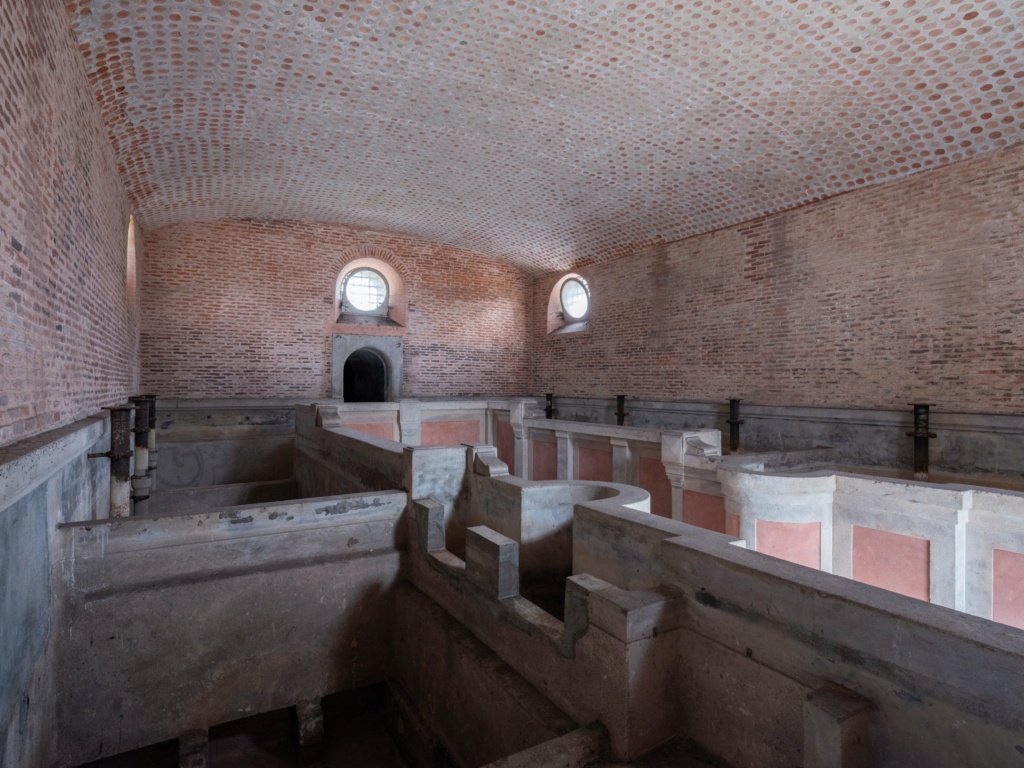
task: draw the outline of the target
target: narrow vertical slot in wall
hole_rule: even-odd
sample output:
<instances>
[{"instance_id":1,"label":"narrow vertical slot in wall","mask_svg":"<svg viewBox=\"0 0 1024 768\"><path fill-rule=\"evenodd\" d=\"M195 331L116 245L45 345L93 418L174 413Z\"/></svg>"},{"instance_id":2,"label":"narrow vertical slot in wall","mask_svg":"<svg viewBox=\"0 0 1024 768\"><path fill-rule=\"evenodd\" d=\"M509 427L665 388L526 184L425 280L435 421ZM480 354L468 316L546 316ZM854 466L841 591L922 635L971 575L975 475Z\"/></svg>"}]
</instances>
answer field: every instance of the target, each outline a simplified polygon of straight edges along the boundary
<instances>
[{"instance_id":1,"label":"narrow vertical slot in wall","mask_svg":"<svg viewBox=\"0 0 1024 768\"><path fill-rule=\"evenodd\" d=\"M134 309L136 306L137 288L136 265L136 249L135 238L136 234L134 218L133 215L129 220L126 251L127 266L126 271L126 295L129 308Z\"/></svg>"}]
</instances>

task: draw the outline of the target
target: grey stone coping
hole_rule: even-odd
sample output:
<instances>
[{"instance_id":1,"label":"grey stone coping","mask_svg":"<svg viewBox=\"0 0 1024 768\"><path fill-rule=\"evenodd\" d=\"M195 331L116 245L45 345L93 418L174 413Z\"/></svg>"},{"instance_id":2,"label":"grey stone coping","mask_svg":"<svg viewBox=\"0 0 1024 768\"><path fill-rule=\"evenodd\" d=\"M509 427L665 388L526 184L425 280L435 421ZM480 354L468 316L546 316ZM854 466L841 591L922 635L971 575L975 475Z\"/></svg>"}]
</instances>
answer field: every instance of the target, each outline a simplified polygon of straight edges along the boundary
<instances>
[{"instance_id":1,"label":"grey stone coping","mask_svg":"<svg viewBox=\"0 0 1024 768\"><path fill-rule=\"evenodd\" d=\"M60 524L58 528L71 537L75 558L101 557L120 552L165 548L178 545L237 539L339 525L347 525L360 519L399 516L406 507L406 492L396 490L214 508L208 511L171 513L114 518Z\"/></svg>"},{"instance_id":2,"label":"grey stone coping","mask_svg":"<svg viewBox=\"0 0 1024 768\"><path fill-rule=\"evenodd\" d=\"M577 435L586 435L612 438L617 437L641 442L660 443L663 435L683 437L684 430L662 430L581 422L568 420L527 418L523 420L523 425L531 429L568 432ZM685 430L686 434L699 432L701 430Z\"/></svg>"},{"instance_id":3,"label":"grey stone coping","mask_svg":"<svg viewBox=\"0 0 1024 768\"><path fill-rule=\"evenodd\" d=\"M0 448L0 504L5 507L12 504L60 469L86 452L107 433L107 419L105 415L96 415L67 426Z\"/></svg>"},{"instance_id":4,"label":"grey stone coping","mask_svg":"<svg viewBox=\"0 0 1024 768\"><path fill-rule=\"evenodd\" d=\"M909 404L905 410L811 406L763 405L744 401L741 405L741 418L828 422L866 426L901 427L912 423L912 410ZM930 414L930 427L951 430L1024 433L1024 415L945 411L934 407ZM727 417L729 404L725 401L666 401L632 400L627 397L626 406L628 412L675 413L704 415L711 418ZM556 392L555 402L582 408L599 408L614 410L616 406L615 398L605 399L558 397Z\"/></svg>"}]
</instances>

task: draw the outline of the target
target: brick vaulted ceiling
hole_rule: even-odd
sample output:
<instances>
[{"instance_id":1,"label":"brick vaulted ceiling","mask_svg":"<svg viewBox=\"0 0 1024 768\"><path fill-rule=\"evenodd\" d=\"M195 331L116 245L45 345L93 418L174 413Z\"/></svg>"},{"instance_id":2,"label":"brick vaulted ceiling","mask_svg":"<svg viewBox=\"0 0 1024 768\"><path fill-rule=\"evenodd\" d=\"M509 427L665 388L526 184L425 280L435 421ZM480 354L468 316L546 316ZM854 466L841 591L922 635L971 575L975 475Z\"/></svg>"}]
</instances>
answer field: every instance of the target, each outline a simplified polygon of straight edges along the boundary
<instances>
[{"instance_id":1,"label":"brick vaulted ceiling","mask_svg":"<svg viewBox=\"0 0 1024 768\"><path fill-rule=\"evenodd\" d=\"M143 227L224 217L321 220L398 231L499 256L536 273L615 256L631 245L673 240L1017 143L1024 129L1024 0L688 0L684 2L612 0L370 0L79 0L65 3L128 187Z\"/></svg>"}]
</instances>

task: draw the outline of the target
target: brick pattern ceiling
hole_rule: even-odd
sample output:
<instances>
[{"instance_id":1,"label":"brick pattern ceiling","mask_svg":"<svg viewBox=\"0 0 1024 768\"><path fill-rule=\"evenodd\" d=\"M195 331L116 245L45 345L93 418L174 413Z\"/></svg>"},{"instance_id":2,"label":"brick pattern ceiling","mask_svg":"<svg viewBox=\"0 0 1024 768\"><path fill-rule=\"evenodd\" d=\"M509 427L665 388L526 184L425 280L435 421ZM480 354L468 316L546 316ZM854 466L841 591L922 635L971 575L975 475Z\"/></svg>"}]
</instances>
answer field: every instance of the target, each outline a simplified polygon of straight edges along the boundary
<instances>
[{"instance_id":1,"label":"brick pattern ceiling","mask_svg":"<svg viewBox=\"0 0 1024 768\"><path fill-rule=\"evenodd\" d=\"M670 241L1013 144L1021 139L1024 96L1024 0L969 2L950 0L689 0L685 2L565 0L368 0L80 0L65 3L142 227L225 217L332 221L408 233L502 257L535 273L613 257L631 245Z\"/></svg>"}]
</instances>

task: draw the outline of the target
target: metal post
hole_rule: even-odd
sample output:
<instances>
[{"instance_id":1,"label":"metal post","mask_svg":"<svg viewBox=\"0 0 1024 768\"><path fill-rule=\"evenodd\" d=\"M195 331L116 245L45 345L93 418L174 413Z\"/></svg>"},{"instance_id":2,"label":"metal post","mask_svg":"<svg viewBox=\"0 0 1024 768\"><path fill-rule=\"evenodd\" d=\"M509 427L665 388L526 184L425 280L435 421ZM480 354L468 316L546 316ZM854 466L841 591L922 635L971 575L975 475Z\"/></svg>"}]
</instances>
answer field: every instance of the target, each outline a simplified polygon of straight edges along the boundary
<instances>
[{"instance_id":1,"label":"metal post","mask_svg":"<svg viewBox=\"0 0 1024 768\"><path fill-rule=\"evenodd\" d=\"M150 494L149 457L148 451L150 426L150 408L151 402L145 395L133 399L136 407L136 415L134 432L135 436L135 471L131 481L132 491L133 515L146 515Z\"/></svg>"},{"instance_id":2,"label":"metal post","mask_svg":"<svg viewBox=\"0 0 1024 768\"><path fill-rule=\"evenodd\" d=\"M745 421L739 418L740 412L740 405L741 399L729 399L729 419L726 420L730 427L729 445L730 453L735 453L739 451L740 443L740 426Z\"/></svg>"},{"instance_id":3,"label":"metal post","mask_svg":"<svg viewBox=\"0 0 1024 768\"><path fill-rule=\"evenodd\" d=\"M935 404L919 403L910 403L913 407L914 430L905 434L914 438L914 451L913 468L915 480L929 480L929 439L937 437L936 433L929 431L930 406Z\"/></svg>"},{"instance_id":4,"label":"metal post","mask_svg":"<svg viewBox=\"0 0 1024 768\"><path fill-rule=\"evenodd\" d=\"M616 395L617 406L616 417L618 426L623 426L625 417L628 414L624 411L625 395Z\"/></svg>"},{"instance_id":5,"label":"metal post","mask_svg":"<svg viewBox=\"0 0 1024 768\"><path fill-rule=\"evenodd\" d=\"M131 439L131 414L134 409L130 404L106 408L110 414L110 449L107 453L88 454L89 458L110 458L110 518L127 517L130 512L130 477L132 452Z\"/></svg>"},{"instance_id":6,"label":"metal post","mask_svg":"<svg viewBox=\"0 0 1024 768\"><path fill-rule=\"evenodd\" d=\"M553 419L553 415L558 412L554 405L554 397L553 393L546 393L546 402L545 413L547 419Z\"/></svg>"},{"instance_id":7,"label":"metal post","mask_svg":"<svg viewBox=\"0 0 1024 768\"><path fill-rule=\"evenodd\" d=\"M145 396L150 402L149 417L148 450L149 456L148 469L148 473L150 477L150 491L155 490L156 480L156 472L158 460L158 452L156 444L156 424L157 420L156 411L156 404L157 396L154 394L149 394Z\"/></svg>"}]
</instances>

